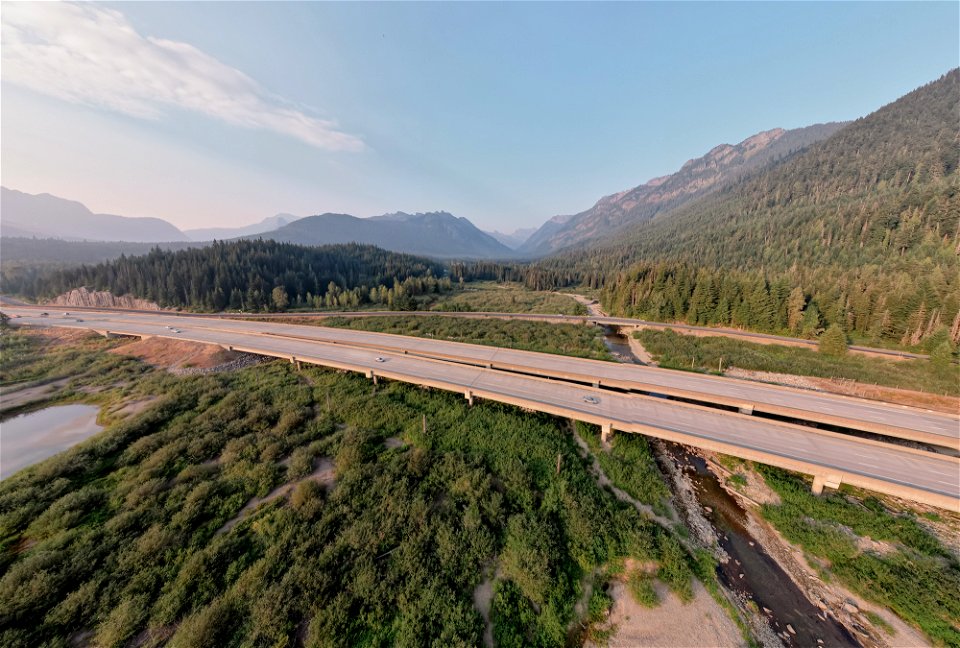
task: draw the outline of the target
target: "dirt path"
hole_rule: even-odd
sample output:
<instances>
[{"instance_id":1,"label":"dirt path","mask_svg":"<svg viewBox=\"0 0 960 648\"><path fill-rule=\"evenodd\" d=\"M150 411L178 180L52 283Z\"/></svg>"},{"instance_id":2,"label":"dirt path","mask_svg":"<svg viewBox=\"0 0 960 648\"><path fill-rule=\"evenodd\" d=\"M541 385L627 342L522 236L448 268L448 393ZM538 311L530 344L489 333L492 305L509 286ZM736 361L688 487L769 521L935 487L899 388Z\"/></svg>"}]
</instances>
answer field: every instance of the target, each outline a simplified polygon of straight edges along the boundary
<instances>
[{"instance_id":1,"label":"dirt path","mask_svg":"<svg viewBox=\"0 0 960 648\"><path fill-rule=\"evenodd\" d=\"M580 448L582 456L592 459L591 471L601 488L609 488L617 499L633 506L643 517L655 521L666 529L672 532L675 523L670 519L657 515L651 506L640 502L622 490L616 487L605 473L594 455L587 444L574 429L573 434L574 440Z\"/></svg>"},{"instance_id":2,"label":"dirt path","mask_svg":"<svg viewBox=\"0 0 960 648\"><path fill-rule=\"evenodd\" d=\"M474 589L472 596L475 607L483 619L484 623L484 627L483 644L488 648L494 648L493 629L490 615L495 582L500 576L499 567L493 573L486 575L485 579Z\"/></svg>"},{"instance_id":3,"label":"dirt path","mask_svg":"<svg viewBox=\"0 0 960 648\"><path fill-rule=\"evenodd\" d=\"M587 308L589 315L596 317L608 317L607 313L603 311L598 301L590 298L583 295L570 293L556 293L568 296L574 299L579 303L583 305Z\"/></svg>"},{"instance_id":4,"label":"dirt path","mask_svg":"<svg viewBox=\"0 0 960 648\"><path fill-rule=\"evenodd\" d=\"M637 359L644 364L650 366L657 366L657 364L650 353L644 347L641 342L628 332L625 334L631 351Z\"/></svg>"},{"instance_id":5,"label":"dirt path","mask_svg":"<svg viewBox=\"0 0 960 648\"><path fill-rule=\"evenodd\" d=\"M334 464L331 458L323 457L316 462L314 471L302 479L279 486L262 498L252 498L234 517L229 520L214 534L219 535L227 532L237 524L251 512L261 505L281 497L286 497L301 482L312 480L332 489L336 482Z\"/></svg>"}]
</instances>

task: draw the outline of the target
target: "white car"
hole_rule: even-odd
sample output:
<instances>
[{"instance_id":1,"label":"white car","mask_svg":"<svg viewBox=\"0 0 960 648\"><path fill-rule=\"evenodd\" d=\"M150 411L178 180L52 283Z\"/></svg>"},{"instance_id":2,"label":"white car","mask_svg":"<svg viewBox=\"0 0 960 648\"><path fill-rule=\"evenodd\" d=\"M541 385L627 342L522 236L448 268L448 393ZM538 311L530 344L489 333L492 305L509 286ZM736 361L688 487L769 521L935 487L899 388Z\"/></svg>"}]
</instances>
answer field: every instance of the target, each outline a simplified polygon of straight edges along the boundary
<instances>
[{"instance_id":1,"label":"white car","mask_svg":"<svg viewBox=\"0 0 960 648\"><path fill-rule=\"evenodd\" d=\"M382 357L379 356L375 358L375 361L379 363L383 363L386 362L386 359Z\"/></svg>"},{"instance_id":2,"label":"white car","mask_svg":"<svg viewBox=\"0 0 960 648\"><path fill-rule=\"evenodd\" d=\"M595 405L600 403L600 399L592 396L586 396L582 398L585 403Z\"/></svg>"}]
</instances>

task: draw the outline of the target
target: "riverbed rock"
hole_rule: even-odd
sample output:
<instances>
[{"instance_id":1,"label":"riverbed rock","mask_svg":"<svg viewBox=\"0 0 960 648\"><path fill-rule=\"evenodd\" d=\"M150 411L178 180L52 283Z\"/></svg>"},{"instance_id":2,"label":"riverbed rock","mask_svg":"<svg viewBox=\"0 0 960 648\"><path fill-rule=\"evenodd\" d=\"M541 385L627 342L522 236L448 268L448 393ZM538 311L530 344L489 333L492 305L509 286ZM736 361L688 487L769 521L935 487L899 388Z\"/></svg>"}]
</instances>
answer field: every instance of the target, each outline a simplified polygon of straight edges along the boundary
<instances>
[{"instance_id":1,"label":"riverbed rock","mask_svg":"<svg viewBox=\"0 0 960 648\"><path fill-rule=\"evenodd\" d=\"M792 625L788 623L786 626L787 631L792 635L796 635L796 632Z\"/></svg>"},{"instance_id":2,"label":"riverbed rock","mask_svg":"<svg viewBox=\"0 0 960 648\"><path fill-rule=\"evenodd\" d=\"M125 295L117 296L108 291L93 291L86 287L81 287L69 291L48 302L51 305L63 306L105 308L115 308L145 310L161 310L156 303L137 298L131 295Z\"/></svg>"},{"instance_id":3,"label":"riverbed rock","mask_svg":"<svg viewBox=\"0 0 960 648\"><path fill-rule=\"evenodd\" d=\"M843 603L843 610L850 614L855 614L859 613L859 608L855 605L848 601Z\"/></svg>"}]
</instances>

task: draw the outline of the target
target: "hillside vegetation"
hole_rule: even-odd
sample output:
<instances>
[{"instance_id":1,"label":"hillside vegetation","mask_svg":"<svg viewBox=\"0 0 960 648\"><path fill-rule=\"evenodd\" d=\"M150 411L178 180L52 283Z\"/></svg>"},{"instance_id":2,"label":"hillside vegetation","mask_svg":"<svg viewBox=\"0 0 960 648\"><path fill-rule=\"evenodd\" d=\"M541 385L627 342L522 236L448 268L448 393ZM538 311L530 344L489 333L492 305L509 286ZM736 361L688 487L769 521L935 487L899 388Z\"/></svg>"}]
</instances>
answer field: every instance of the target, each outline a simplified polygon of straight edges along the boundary
<instances>
[{"instance_id":1,"label":"hillside vegetation","mask_svg":"<svg viewBox=\"0 0 960 648\"><path fill-rule=\"evenodd\" d=\"M395 383L374 387L365 378L312 368L299 373L281 361L234 373L182 378L136 370L137 361L116 359L97 378L108 389L95 398L102 404L155 399L142 413L109 423L103 432L76 447L0 481L0 644L11 647L67 644L80 640L103 646L145 645L478 646L486 625L471 596L477 586L496 572L490 618L498 646L563 646L601 618L610 602L603 589L605 566L627 558L658 564L660 578L678 593L689 593L694 572L712 578L676 538L598 486L563 422L484 401L469 408L462 397ZM585 576L599 573L586 618L574 616ZM69 351L95 364L112 340ZM37 344L27 333L13 333L1 339L21 349ZM30 354L23 354L16 375L35 376L42 369L30 367ZM110 383L133 374L141 374L137 382ZM78 389L94 378L79 377Z\"/></svg>"},{"instance_id":2,"label":"hillside vegetation","mask_svg":"<svg viewBox=\"0 0 960 648\"><path fill-rule=\"evenodd\" d=\"M831 356L812 349L772 344L759 344L726 337L681 335L674 331L645 329L635 334L647 351L653 355L659 365L668 368L713 372L721 368L737 367L741 369L826 378L836 378L863 383L956 396L960 396L960 382L957 378L957 366L949 363L950 358L934 358L930 361L916 360L906 362L854 354Z\"/></svg>"},{"instance_id":3,"label":"hillside vegetation","mask_svg":"<svg viewBox=\"0 0 960 648\"><path fill-rule=\"evenodd\" d=\"M667 212L618 236L618 241L545 260L528 268L515 267L510 274L539 289L581 282L604 290L604 305L617 314L748 327L755 330L816 333L833 323L859 339L914 346L933 336L943 339L943 326L954 344L960 341L960 266L957 259L958 229L960 222L960 137L956 115L960 101L960 71L956 70L843 128L831 137L698 201ZM785 307L789 302L798 318L791 318Z\"/></svg>"},{"instance_id":4,"label":"hillside vegetation","mask_svg":"<svg viewBox=\"0 0 960 648\"><path fill-rule=\"evenodd\" d=\"M163 306L205 310L284 310L289 307L355 307L364 303L376 303L399 309L412 305L412 296L423 293L450 290L452 285L442 265L424 258L390 252L368 245L351 244L311 247L268 241L247 241L217 242L209 246L176 251L155 249L143 256L125 257L95 265L37 273L2 276L2 291L29 297L53 297L73 288L85 286L119 295L130 294Z\"/></svg>"},{"instance_id":5,"label":"hillside vegetation","mask_svg":"<svg viewBox=\"0 0 960 648\"><path fill-rule=\"evenodd\" d=\"M602 341L602 329L593 326L576 324L554 324L532 321L487 319L475 319L433 316L398 316L385 317L333 318L321 320L305 319L301 323L446 340L452 341L605 360L611 359Z\"/></svg>"}]
</instances>

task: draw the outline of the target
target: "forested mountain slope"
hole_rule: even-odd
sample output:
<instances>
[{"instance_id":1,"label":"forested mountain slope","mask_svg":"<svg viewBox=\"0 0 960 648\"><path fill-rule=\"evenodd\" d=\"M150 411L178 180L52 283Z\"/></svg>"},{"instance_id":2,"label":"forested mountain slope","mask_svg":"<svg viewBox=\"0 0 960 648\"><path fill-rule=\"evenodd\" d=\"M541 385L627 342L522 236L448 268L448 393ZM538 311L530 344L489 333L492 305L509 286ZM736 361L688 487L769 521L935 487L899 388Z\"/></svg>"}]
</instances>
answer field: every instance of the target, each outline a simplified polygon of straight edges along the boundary
<instances>
[{"instance_id":1,"label":"forested mountain slope","mask_svg":"<svg viewBox=\"0 0 960 648\"><path fill-rule=\"evenodd\" d=\"M124 257L97 265L40 273L17 283L5 276L2 291L32 297L48 298L81 286L110 291L117 295L128 294L157 303L163 307L185 307L209 310L236 309L252 310L283 309L289 305L330 306L355 306L367 302L384 303L399 307L413 295L428 291L439 291L450 287L450 278L443 278L444 266L423 258L390 252L371 246L353 244L316 247L307 247L271 241L241 241L224 242L175 252L157 249L144 256Z\"/></svg>"},{"instance_id":2,"label":"forested mountain slope","mask_svg":"<svg viewBox=\"0 0 960 648\"><path fill-rule=\"evenodd\" d=\"M834 322L856 337L913 345L945 339L960 340L958 238L960 215L960 139L957 116L960 105L960 71L956 70L840 130L832 137L752 177L623 233L620 242L547 259L527 272L528 284L541 286L579 280L604 289L604 303L617 313L667 320L679 319L768 330L816 333ZM808 317L807 327L797 317Z\"/></svg>"},{"instance_id":3,"label":"forested mountain slope","mask_svg":"<svg viewBox=\"0 0 960 648\"><path fill-rule=\"evenodd\" d=\"M841 130L837 134L757 176L633 230L624 245L605 248L602 252L624 250L633 258L683 258L699 264L744 268L763 266L784 269L796 264L835 262L848 266L909 256L928 257L956 237L958 210L958 162L960 155L957 112L960 105L960 71L956 70Z\"/></svg>"},{"instance_id":4,"label":"forested mountain slope","mask_svg":"<svg viewBox=\"0 0 960 648\"><path fill-rule=\"evenodd\" d=\"M723 144L716 146L704 156L688 161L675 173L650 180L644 184L619 193L604 197L591 208L576 215L555 217L530 236L519 251L532 256L547 254L567 247L609 237L626 227L639 224L653 217L720 189L756 170L765 167L830 136L846 124L828 123L790 130L778 128L758 133L735 145Z\"/></svg>"}]
</instances>

